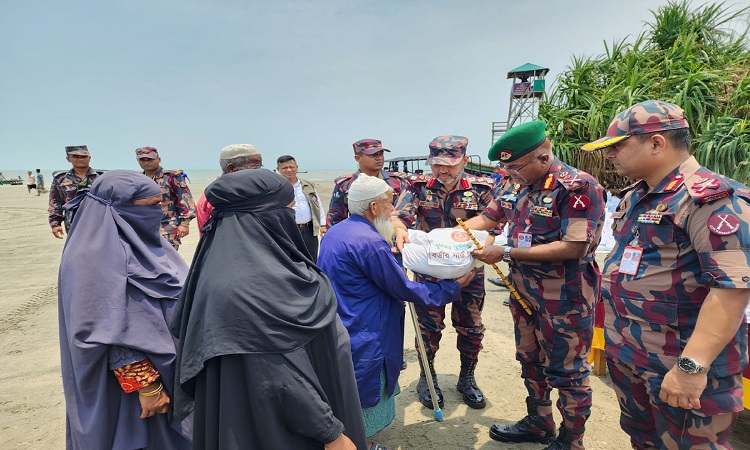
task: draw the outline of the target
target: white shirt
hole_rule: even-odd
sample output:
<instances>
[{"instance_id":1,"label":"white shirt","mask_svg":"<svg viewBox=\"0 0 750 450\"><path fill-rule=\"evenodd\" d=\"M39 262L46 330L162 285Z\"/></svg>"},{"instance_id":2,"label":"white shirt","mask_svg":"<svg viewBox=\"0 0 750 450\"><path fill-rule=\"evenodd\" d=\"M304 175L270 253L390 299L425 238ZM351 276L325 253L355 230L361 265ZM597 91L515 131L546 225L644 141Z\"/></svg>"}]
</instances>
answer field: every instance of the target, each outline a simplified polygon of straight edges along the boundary
<instances>
[{"instance_id":1,"label":"white shirt","mask_svg":"<svg viewBox=\"0 0 750 450\"><path fill-rule=\"evenodd\" d=\"M312 220L311 208L307 198L302 189L301 181L299 180L294 184L295 202L293 208L295 212L295 220L297 224L306 224ZM320 224L325 226L326 220L323 208L318 194L316 189L315 193L320 213Z\"/></svg>"}]
</instances>

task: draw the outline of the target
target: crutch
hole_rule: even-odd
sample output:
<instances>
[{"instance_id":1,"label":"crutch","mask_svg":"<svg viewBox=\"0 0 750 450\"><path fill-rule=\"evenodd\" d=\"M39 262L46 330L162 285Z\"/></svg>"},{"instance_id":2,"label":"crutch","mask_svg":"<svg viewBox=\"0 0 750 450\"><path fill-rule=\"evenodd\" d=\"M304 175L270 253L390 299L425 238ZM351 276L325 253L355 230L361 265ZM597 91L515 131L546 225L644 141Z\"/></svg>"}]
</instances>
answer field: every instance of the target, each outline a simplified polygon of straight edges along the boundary
<instances>
[{"instance_id":1,"label":"crutch","mask_svg":"<svg viewBox=\"0 0 750 450\"><path fill-rule=\"evenodd\" d=\"M491 265L496 272L506 285L512 295L528 315L532 315L532 311L511 283L502 272L497 265L493 263ZM461 218L456 218L459 224L468 235L479 250L484 249L482 245L473 234Z\"/></svg>"},{"instance_id":2,"label":"crutch","mask_svg":"<svg viewBox=\"0 0 750 450\"><path fill-rule=\"evenodd\" d=\"M426 376L433 406L434 417L438 421L443 422L443 414L438 402L437 394L434 387L432 375L429 366L425 347L422 338L415 308L413 302L406 302L408 305L415 331L419 352L419 356L422 363L422 368Z\"/></svg>"}]
</instances>

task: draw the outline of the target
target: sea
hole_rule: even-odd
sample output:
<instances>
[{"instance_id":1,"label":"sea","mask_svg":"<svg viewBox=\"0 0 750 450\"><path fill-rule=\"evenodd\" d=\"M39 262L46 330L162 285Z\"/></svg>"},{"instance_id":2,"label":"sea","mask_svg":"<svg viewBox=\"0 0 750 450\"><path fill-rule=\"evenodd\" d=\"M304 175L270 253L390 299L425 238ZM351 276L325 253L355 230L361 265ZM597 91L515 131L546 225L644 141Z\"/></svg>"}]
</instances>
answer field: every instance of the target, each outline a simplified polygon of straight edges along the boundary
<instances>
[{"instance_id":1,"label":"sea","mask_svg":"<svg viewBox=\"0 0 750 450\"><path fill-rule=\"evenodd\" d=\"M298 172L299 177L312 181L332 181L339 177L353 172L357 168L344 168L340 169L331 169L302 171ZM202 185L209 184L221 175L221 170L217 168L215 169L185 169L184 171L187 175L190 183ZM25 186L27 177L27 171L21 170L0 170L0 173L7 179L21 177ZM52 175L52 171L42 170L47 185L51 184ZM93 168L99 169L97 166Z\"/></svg>"}]
</instances>

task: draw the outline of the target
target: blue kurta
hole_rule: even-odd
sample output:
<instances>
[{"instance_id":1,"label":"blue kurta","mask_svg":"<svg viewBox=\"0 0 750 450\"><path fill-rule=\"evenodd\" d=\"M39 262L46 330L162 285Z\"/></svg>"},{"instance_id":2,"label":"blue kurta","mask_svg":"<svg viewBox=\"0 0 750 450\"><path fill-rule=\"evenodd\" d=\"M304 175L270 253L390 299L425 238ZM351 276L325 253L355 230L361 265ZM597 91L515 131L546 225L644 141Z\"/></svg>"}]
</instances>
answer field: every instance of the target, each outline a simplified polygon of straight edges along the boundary
<instances>
[{"instance_id":1,"label":"blue kurta","mask_svg":"<svg viewBox=\"0 0 750 450\"><path fill-rule=\"evenodd\" d=\"M404 323L404 300L431 306L440 306L454 301L460 294L460 285L451 279L434 283L409 281L391 252L390 246L366 218L351 216L330 229L321 242L318 264L330 278L338 299L338 314L350 334L353 360L362 408L374 407L381 399L379 373L385 363L388 398L392 396L400 373L403 355Z\"/></svg>"}]
</instances>

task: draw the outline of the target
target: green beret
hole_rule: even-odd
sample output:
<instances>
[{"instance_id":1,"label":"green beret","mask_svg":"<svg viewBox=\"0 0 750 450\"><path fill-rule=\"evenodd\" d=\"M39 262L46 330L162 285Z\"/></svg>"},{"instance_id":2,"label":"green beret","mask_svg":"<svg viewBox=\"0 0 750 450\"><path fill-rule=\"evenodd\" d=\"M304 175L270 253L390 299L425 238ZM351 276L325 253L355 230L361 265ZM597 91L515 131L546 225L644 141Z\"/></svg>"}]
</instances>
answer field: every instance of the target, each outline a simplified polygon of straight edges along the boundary
<instances>
[{"instance_id":1,"label":"green beret","mask_svg":"<svg viewBox=\"0 0 750 450\"><path fill-rule=\"evenodd\" d=\"M515 126L503 134L492 146L489 151L488 156L489 160L499 160L503 164L513 161L534 150L544 143L546 139L545 131L546 127L546 123L540 120L536 120Z\"/></svg>"}]
</instances>

